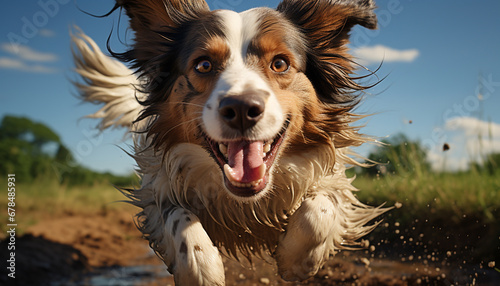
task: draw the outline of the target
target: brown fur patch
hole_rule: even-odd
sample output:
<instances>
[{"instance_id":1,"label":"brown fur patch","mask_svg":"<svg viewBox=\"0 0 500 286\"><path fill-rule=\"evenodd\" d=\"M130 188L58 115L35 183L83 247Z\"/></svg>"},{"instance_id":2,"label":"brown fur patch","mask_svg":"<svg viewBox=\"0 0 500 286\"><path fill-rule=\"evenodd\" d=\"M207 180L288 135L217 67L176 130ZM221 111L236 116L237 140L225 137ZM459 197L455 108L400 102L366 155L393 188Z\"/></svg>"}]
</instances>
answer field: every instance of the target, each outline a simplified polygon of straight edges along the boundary
<instances>
[{"instance_id":1,"label":"brown fur patch","mask_svg":"<svg viewBox=\"0 0 500 286\"><path fill-rule=\"evenodd\" d=\"M374 30L377 26L376 16L373 11L375 7L372 0L356 1L308 1L284 0L277 8L284 16L304 31L309 47L308 65L306 73L315 87L318 95L324 102L336 104L345 104L353 106L357 103L354 92L366 89L366 87L357 84L350 75L353 71L353 64L346 45L349 41L349 33L354 25L358 24Z\"/></svg>"},{"instance_id":2,"label":"brown fur patch","mask_svg":"<svg viewBox=\"0 0 500 286\"><path fill-rule=\"evenodd\" d=\"M181 15L186 14L197 15L210 12L207 3L203 0L176 0L172 1L156 0L146 0L142 1L136 0L124 0L117 2L121 2L121 6L126 10L127 14L130 18L130 26L135 32L135 47L133 56L138 63L142 65L151 59L160 55L167 50L158 45L165 39L157 32L165 30L165 27L174 27L179 26Z\"/></svg>"}]
</instances>

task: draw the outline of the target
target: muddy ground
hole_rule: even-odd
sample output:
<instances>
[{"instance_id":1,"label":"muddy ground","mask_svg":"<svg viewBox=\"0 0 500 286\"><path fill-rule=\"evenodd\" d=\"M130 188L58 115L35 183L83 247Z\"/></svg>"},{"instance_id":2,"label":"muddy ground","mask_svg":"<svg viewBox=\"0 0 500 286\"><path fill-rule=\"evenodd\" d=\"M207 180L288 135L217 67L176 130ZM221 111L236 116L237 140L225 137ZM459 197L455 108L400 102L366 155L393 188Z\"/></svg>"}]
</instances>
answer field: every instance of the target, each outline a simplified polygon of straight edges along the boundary
<instances>
[{"instance_id":1,"label":"muddy ground","mask_svg":"<svg viewBox=\"0 0 500 286\"><path fill-rule=\"evenodd\" d=\"M0 285L106 285L174 285L172 276L168 275L165 267L149 248L136 229L130 212L114 210L88 215L67 213L63 216L44 218L34 225L28 228L25 234L16 238L16 279L7 278L6 266L0 269ZM485 265L462 263L457 258L455 262L450 262L450 253L437 254L415 253L400 254L402 250L386 245L364 251L345 251L330 259L317 275L301 284L284 282L276 274L276 266L259 260L255 261L253 269L225 258L226 272L226 285L500 285L500 273ZM7 254L7 241L3 241L0 246L3 267Z\"/></svg>"}]
</instances>

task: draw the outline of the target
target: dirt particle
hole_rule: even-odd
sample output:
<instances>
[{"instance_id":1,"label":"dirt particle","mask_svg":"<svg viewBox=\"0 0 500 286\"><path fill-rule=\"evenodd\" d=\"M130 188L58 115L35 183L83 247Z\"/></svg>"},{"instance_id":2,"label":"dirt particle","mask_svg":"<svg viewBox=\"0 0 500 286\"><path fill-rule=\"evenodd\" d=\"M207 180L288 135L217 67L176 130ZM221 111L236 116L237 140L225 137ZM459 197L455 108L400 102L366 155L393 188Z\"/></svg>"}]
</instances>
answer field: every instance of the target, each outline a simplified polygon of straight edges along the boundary
<instances>
[{"instance_id":1,"label":"dirt particle","mask_svg":"<svg viewBox=\"0 0 500 286\"><path fill-rule=\"evenodd\" d=\"M268 278L262 277L264 278L260 278L259 282L264 285L269 285L270 283L270 279Z\"/></svg>"},{"instance_id":2,"label":"dirt particle","mask_svg":"<svg viewBox=\"0 0 500 286\"><path fill-rule=\"evenodd\" d=\"M449 151L450 149L450 145L447 143L446 142L443 146L443 152Z\"/></svg>"},{"instance_id":3,"label":"dirt particle","mask_svg":"<svg viewBox=\"0 0 500 286\"><path fill-rule=\"evenodd\" d=\"M367 240L362 240L360 244L361 247L365 249L366 249L370 246L370 242Z\"/></svg>"},{"instance_id":4,"label":"dirt particle","mask_svg":"<svg viewBox=\"0 0 500 286\"><path fill-rule=\"evenodd\" d=\"M368 259L363 257L363 258L360 259L360 260L367 268L370 264L370 261Z\"/></svg>"},{"instance_id":5,"label":"dirt particle","mask_svg":"<svg viewBox=\"0 0 500 286\"><path fill-rule=\"evenodd\" d=\"M493 268L497 265L496 264L495 261L491 261L488 263L488 267Z\"/></svg>"}]
</instances>

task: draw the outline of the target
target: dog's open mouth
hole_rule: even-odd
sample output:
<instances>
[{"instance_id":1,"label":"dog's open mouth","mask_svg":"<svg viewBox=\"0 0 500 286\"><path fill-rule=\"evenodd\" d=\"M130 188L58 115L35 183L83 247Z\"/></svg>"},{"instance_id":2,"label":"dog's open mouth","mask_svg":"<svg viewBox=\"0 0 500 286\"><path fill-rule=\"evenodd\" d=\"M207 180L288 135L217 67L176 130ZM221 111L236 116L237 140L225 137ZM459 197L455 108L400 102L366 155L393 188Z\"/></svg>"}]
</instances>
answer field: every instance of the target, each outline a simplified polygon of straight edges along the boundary
<instances>
[{"instance_id":1,"label":"dog's open mouth","mask_svg":"<svg viewBox=\"0 0 500 286\"><path fill-rule=\"evenodd\" d=\"M216 142L207 137L206 140L210 146L210 150L223 172L224 176L225 184L228 190L237 196L244 197L251 197L259 193L264 190L269 182L270 172L279 152L281 146L284 140L288 124L286 124L278 135L274 139L267 141L257 141L241 140L225 142Z\"/></svg>"}]
</instances>

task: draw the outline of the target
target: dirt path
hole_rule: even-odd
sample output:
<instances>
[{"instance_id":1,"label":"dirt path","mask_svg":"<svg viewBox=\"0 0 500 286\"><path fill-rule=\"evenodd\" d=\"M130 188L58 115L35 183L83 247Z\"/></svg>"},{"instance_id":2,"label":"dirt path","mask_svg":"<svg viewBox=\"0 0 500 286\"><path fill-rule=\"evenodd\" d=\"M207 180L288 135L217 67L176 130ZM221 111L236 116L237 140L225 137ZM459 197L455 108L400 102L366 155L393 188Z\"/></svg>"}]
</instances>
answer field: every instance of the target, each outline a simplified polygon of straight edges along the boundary
<instances>
[{"instance_id":1,"label":"dirt path","mask_svg":"<svg viewBox=\"0 0 500 286\"><path fill-rule=\"evenodd\" d=\"M4 267L0 270L0 285L165 285L174 285L173 280L157 257L151 251L134 226L131 213L123 211L109 211L105 213L86 215L68 213L62 217L48 218L29 228L26 235L17 239L17 279L13 281L7 279ZM361 251L357 252L343 252L330 260L319 272L316 276L301 284L284 282L276 274L276 267L259 260L255 261L254 270L226 259L226 285L415 285L500 285L500 274L488 269L481 272L468 270L466 266L445 266L428 262L405 262L383 258L375 251L371 253ZM3 258L7 248L5 240L0 246L0 253Z\"/></svg>"}]
</instances>

